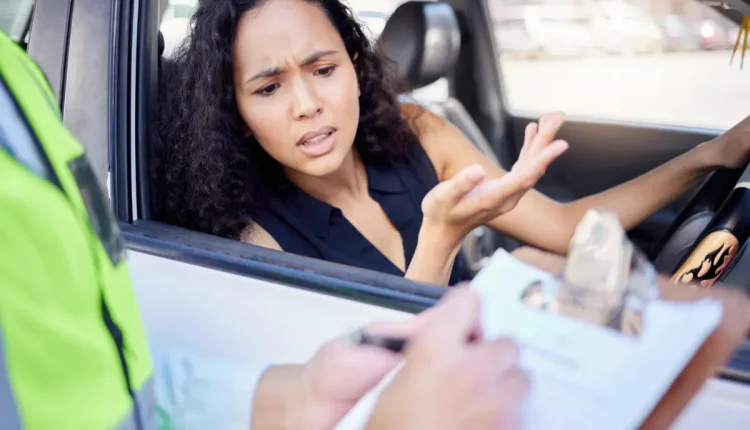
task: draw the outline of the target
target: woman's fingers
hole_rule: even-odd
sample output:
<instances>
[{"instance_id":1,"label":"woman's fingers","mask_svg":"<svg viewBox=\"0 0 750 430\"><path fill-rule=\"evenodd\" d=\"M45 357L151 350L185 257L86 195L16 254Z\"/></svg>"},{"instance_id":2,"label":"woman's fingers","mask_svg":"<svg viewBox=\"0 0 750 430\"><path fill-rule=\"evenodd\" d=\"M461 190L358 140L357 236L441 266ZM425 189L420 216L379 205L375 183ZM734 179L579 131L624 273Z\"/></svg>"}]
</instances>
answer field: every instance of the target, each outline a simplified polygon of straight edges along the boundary
<instances>
[{"instance_id":1,"label":"woman's fingers","mask_svg":"<svg viewBox=\"0 0 750 430\"><path fill-rule=\"evenodd\" d=\"M466 194L457 208L461 216L470 216L485 211L502 210L508 206L513 207L517 201L523 194L534 186L545 173L550 164L563 153L567 150L568 146L567 142L563 140L557 140L545 148L525 162L514 165L513 169L502 177L490 180L476 187Z\"/></svg>"},{"instance_id":2,"label":"woman's fingers","mask_svg":"<svg viewBox=\"0 0 750 430\"><path fill-rule=\"evenodd\" d=\"M423 211L431 210L433 208L424 206L434 204L447 208L453 207L468 193L484 180L486 173L484 169L478 164L474 164L463 169L451 179L440 183L430 191L423 202Z\"/></svg>"},{"instance_id":3,"label":"woman's fingers","mask_svg":"<svg viewBox=\"0 0 750 430\"><path fill-rule=\"evenodd\" d=\"M484 168L478 164L466 167L451 179L440 183L427 194L422 203L422 209L425 216L429 215L436 219L451 220L458 222L465 222L477 216L499 215L512 209L525 192L532 188L545 173L550 164L568 148L568 143L562 140L551 141L566 118L561 114L551 114L543 117L538 124L532 123L527 126L525 133L525 142L521 156L510 172L499 178L484 182L487 174Z\"/></svg>"},{"instance_id":4,"label":"woman's fingers","mask_svg":"<svg viewBox=\"0 0 750 430\"><path fill-rule=\"evenodd\" d=\"M477 215L477 214L498 208L507 204L515 204L514 198L528 189L525 184L523 175L513 172L509 172L501 177L490 180L479 186L465 197L456 208L456 214L460 217L468 217Z\"/></svg>"},{"instance_id":5,"label":"woman's fingers","mask_svg":"<svg viewBox=\"0 0 750 430\"><path fill-rule=\"evenodd\" d=\"M565 140L557 140L542 149L529 160L528 159L525 163L514 165L512 170L516 170L526 175L535 183L545 174L547 169L553 161L563 154L568 149L569 145Z\"/></svg>"},{"instance_id":6,"label":"woman's fingers","mask_svg":"<svg viewBox=\"0 0 750 430\"><path fill-rule=\"evenodd\" d=\"M538 123L532 122L526 125L525 132L524 143L522 147L521 151L518 158L525 156L524 155L528 150L527 148L530 146L537 134L538 130Z\"/></svg>"},{"instance_id":7,"label":"woman's fingers","mask_svg":"<svg viewBox=\"0 0 750 430\"><path fill-rule=\"evenodd\" d=\"M523 162L517 162L512 168L510 172L521 176L529 188L533 187L536 183L545 173L550 164L567 150L569 146L567 142L563 140L556 140L536 153L528 155Z\"/></svg>"},{"instance_id":8,"label":"woman's fingers","mask_svg":"<svg viewBox=\"0 0 750 430\"><path fill-rule=\"evenodd\" d=\"M533 155L547 147L554 140L556 135L566 120L566 116L560 112L543 115L540 119L533 137L528 143L524 145L526 149L526 154ZM529 134L527 129L527 131L527 137Z\"/></svg>"}]
</instances>

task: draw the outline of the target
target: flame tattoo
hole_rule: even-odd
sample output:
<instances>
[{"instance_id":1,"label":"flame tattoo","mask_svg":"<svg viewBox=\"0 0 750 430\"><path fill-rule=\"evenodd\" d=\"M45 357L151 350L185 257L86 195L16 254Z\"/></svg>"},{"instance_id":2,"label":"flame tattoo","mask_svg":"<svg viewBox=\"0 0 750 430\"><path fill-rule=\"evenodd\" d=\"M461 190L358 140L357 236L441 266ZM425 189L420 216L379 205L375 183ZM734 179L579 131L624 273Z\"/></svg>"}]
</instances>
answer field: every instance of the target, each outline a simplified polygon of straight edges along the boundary
<instances>
[{"instance_id":1,"label":"flame tattoo","mask_svg":"<svg viewBox=\"0 0 750 430\"><path fill-rule=\"evenodd\" d=\"M694 250L687 260L674 275L672 279L675 283L683 284L696 283L701 286L710 288L719 278L724 272L726 268L736 255L738 251L739 244L737 239L730 233L726 231L717 231L706 236Z\"/></svg>"}]
</instances>

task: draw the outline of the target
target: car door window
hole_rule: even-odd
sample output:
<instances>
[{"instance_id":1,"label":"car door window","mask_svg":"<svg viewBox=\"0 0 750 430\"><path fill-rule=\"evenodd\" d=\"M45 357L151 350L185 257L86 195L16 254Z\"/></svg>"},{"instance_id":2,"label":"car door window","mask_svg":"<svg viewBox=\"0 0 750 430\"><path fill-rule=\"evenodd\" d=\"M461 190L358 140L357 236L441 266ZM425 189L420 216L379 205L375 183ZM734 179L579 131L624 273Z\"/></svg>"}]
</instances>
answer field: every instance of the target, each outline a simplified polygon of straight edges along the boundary
<instances>
[{"instance_id":1,"label":"car door window","mask_svg":"<svg viewBox=\"0 0 750 430\"><path fill-rule=\"evenodd\" d=\"M563 2L556 0L487 0L494 26L494 34L504 82L505 95L510 111L516 114L535 116L547 111L562 110L572 116L694 127L726 129L747 116L747 102L750 92L747 71L740 70L739 55L731 65L730 58L739 27L718 12L694 0L657 0L611 1L583 0L575 2Z\"/></svg>"},{"instance_id":2,"label":"car door window","mask_svg":"<svg viewBox=\"0 0 750 430\"><path fill-rule=\"evenodd\" d=\"M197 9L199 5L197 0L161 0L162 2L166 1L167 5L160 19L159 29L162 34L165 43L165 47L163 55L168 58L172 56L177 48L185 39L188 35L190 19Z\"/></svg>"},{"instance_id":3,"label":"car door window","mask_svg":"<svg viewBox=\"0 0 750 430\"><path fill-rule=\"evenodd\" d=\"M23 42L28 40L29 28L35 0L3 0L0 4L0 29L7 34L16 42Z\"/></svg>"}]
</instances>

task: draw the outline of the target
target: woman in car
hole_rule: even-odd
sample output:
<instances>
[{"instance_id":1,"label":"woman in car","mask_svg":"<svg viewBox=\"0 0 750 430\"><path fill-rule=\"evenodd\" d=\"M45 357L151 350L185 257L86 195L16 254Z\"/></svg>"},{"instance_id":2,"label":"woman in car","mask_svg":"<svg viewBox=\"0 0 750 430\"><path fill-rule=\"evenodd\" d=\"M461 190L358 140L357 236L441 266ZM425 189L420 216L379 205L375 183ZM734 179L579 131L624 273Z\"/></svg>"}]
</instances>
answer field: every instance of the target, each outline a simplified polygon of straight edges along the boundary
<instances>
[{"instance_id":1,"label":"woman in car","mask_svg":"<svg viewBox=\"0 0 750 430\"><path fill-rule=\"evenodd\" d=\"M420 281L450 285L467 278L465 262L456 257L464 235L483 223L536 247L563 254L580 218L591 206L614 210L628 230L701 180L709 172L718 167L738 167L747 161L750 150L749 121L636 179L596 195L565 204L553 201L532 189L550 163L567 149L567 143L554 138L565 116L553 113L528 126L519 160L508 173L488 160L453 125L413 104L398 104L392 71L371 44L350 9L337 0L213 0L196 12L191 35L179 51L158 122L160 175L165 197L162 219L175 224L274 249L403 276Z\"/></svg>"}]
</instances>

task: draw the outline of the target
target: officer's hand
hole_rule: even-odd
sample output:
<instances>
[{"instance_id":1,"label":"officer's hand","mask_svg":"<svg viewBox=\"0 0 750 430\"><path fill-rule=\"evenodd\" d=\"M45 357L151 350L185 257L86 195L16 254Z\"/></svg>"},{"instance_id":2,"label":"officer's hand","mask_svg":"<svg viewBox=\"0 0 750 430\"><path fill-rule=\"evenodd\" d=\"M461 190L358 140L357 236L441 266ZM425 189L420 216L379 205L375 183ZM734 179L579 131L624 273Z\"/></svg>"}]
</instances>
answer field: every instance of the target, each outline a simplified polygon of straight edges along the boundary
<instances>
[{"instance_id":1,"label":"officer's hand","mask_svg":"<svg viewBox=\"0 0 750 430\"><path fill-rule=\"evenodd\" d=\"M325 344L302 369L305 404L305 429L330 429L369 391L402 360L403 356L375 346L357 345L343 337ZM410 338L426 320L432 311L428 311L418 317L399 322L386 322L373 324L366 328L367 333Z\"/></svg>"},{"instance_id":2,"label":"officer's hand","mask_svg":"<svg viewBox=\"0 0 750 430\"><path fill-rule=\"evenodd\" d=\"M512 341L506 339L489 342L481 340L479 332L479 300L471 291L462 289L451 294L432 313L429 320L414 336L406 352L406 361L402 369L381 396L368 426L368 430L402 430L425 429L435 430L462 429L509 429L517 427L520 408L528 388L527 376L518 368L518 349Z\"/></svg>"}]
</instances>

